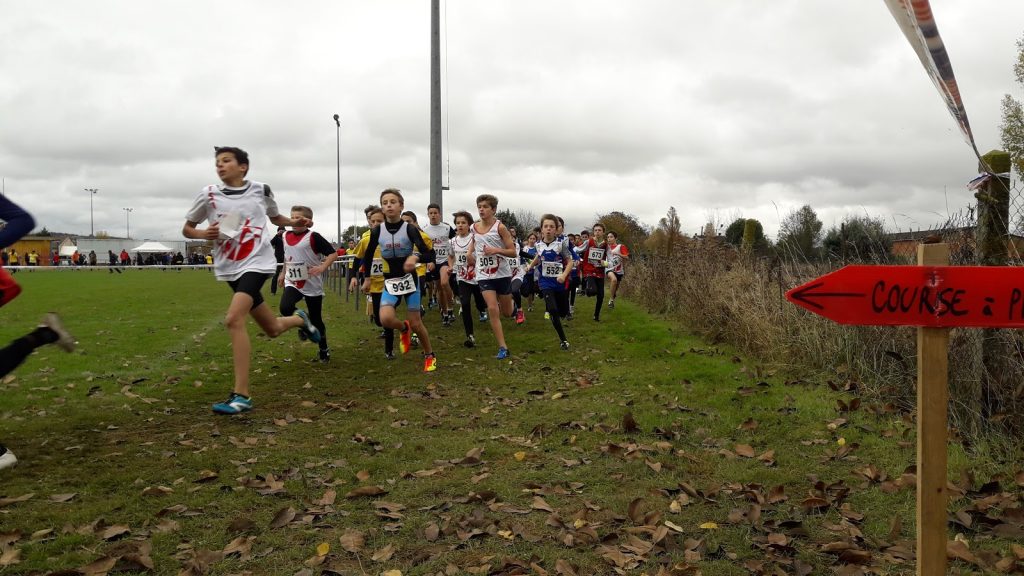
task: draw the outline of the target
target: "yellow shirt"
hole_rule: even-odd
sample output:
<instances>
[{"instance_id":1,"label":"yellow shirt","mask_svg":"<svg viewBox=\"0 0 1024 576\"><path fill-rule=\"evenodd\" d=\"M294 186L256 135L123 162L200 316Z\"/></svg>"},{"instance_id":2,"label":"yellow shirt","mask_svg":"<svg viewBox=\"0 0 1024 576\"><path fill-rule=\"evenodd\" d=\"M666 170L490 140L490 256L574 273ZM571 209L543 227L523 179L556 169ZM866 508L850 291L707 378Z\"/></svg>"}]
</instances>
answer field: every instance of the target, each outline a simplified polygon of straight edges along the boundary
<instances>
[{"instance_id":1,"label":"yellow shirt","mask_svg":"<svg viewBox=\"0 0 1024 576\"><path fill-rule=\"evenodd\" d=\"M370 233L370 229L362 234L360 239L357 245L354 249L354 253L359 260L363 258L368 244ZM374 276L370 275L371 283L370 293L382 293L384 288L384 279L383 275L379 276ZM389 272L389 268L387 263L381 256L379 245L374 254L374 260L381 260L384 272ZM370 271L364 271L364 274L368 274Z\"/></svg>"},{"instance_id":2,"label":"yellow shirt","mask_svg":"<svg viewBox=\"0 0 1024 576\"><path fill-rule=\"evenodd\" d=\"M422 238L426 244L428 249L432 249L433 245L432 240L421 228L420 233ZM426 263L419 263L416 267L417 276L421 278L426 274Z\"/></svg>"}]
</instances>

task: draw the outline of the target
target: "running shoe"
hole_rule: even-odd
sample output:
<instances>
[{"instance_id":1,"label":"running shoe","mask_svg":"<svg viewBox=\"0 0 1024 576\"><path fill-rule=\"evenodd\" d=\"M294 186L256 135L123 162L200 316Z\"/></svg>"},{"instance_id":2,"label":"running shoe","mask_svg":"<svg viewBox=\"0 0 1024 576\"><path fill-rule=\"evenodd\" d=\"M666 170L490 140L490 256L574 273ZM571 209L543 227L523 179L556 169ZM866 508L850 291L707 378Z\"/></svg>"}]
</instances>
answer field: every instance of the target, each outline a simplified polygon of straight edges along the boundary
<instances>
[{"instance_id":1,"label":"running shoe","mask_svg":"<svg viewBox=\"0 0 1024 576\"><path fill-rule=\"evenodd\" d=\"M533 307L534 306L530 305L527 310L528 311L532 312L533 311Z\"/></svg>"},{"instance_id":2,"label":"running shoe","mask_svg":"<svg viewBox=\"0 0 1024 576\"><path fill-rule=\"evenodd\" d=\"M565 350L565 351L569 350L570 346L569 342L564 340L560 343L560 346L561 350Z\"/></svg>"},{"instance_id":3,"label":"running shoe","mask_svg":"<svg viewBox=\"0 0 1024 576\"><path fill-rule=\"evenodd\" d=\"M323 363L330 363L330 349L320 349L318 353L318 358L317 356L316 361Z\"/></svg>"},{"instance_id":4,"label":"running shoe","mask_svg":"<svg viewBox=\"0 0 1024 576\"><path fill-rule=\"evenodd\" d=\"M479 321L482 323L487 322L489 318L488 314L485 310L484 312L480 312L479 317Z\"/></svg>"},{"instance_id":5,"label":"running shoe","mask_svg":"<svg viewBox=\"0 0 1024 576\"><path fill-rule=\"evenodd\" d=\"M385 354L385 359L390 360L391 360L395 359L396 355L393 351L386 351Z\"/></svg>"},{"instance_id":6,"label":"running shoe","mask_svg":"<svg viewBox=\"0 0 1024 576\"><path fill-rule=\"evenodd\" d=\"M466 339L463 345L467 348L472 348L476 347L475 336L471 334Z\"/></svg>"},{"instance_id":7,"label":"running shoe","mask_svg":"<svg viewBox=\"0 0 1024 576\"><path fill-rule=\"evenodd\" d=\"M549 312L545 312L544 317L545 320L549 320L550 318L550 314Z\"/></svg>"},{"instance_id":8,"label":"running shoe","mask_svg":"<svg viewBox=\"0 0 1024 576\"><path fill-rule=\"evenodd\" d=\"M608 305L607 305L609 309L614 309L615 305L615 303L614 299L610 299L612 300L609 300Z\"/></svg>"},{"instance_id":9,"label":"running shoe","mask_svg":"<svg viewBox=\"0 0 1024 576\"><path fill-rule=\"evenodd\" d=\"M500 347L495 359L502 360L507 359L510 354L508 349L504 347Z\"/></svg>"},{"instance_id":10,"label":"running shoe","mask_svg":"<svg viewBox=\"0 0 1024 576\"><path fill-rule=\"evenodd\" d=\"M403 321L403 327L400 333L400 350L402 354L408 353L411 348L411 329L408 321Z\"/></svg>"},{"instance_id":11,"label":"running shoe","mask_svg":"<svg viewBox=\"0 0 1024 576\"><path fill-rule=\"evenodd\" d=\"M56 333L59 338L54 344L66 352L72 352L77 343L72 335L65 329L59 316L52 312L45 315L41 326L48 328Z\"/></svg>"},{"instance_id":12,"label":"running shoe","mask_svg":"<svg viewBox=\"0 0 1024 576\"><path fill-rule=\"evenodd\" d=\"M411 348L414 349L418 349L420 344L418 335L416 333L412 333L411 336Z\"/></svg>"},{"instance_id":13,"label":"running shoe","mask_svg":"<svg viewBox=\"0 0 1024 576\"><path fill-rule=\"evenodd\" d=\"M299 335L300 339L308 339L317 344L320 340L320 335L318 329L314 326L312 324L307 314L304 310L299 309L293 314L303 320L304 325L299 327Z\"/></svg>"},{"instance_id":14,"label":"running shoe","mask_svg":"<svg viewBox=\"0 0 1024 576\"><path fill-rule=\"evenodd\" d=\"M525 322L525 315L523 310L519 309L516 314L516 322L519 326Z\"/></svg>"},{"instance_id":15,"label":"running shoe","mask_svg":"<svg viewBox=\"0 0 1024 576\"><path fill-rule=\"evenodd\" d=\"M382 329L378 336L376 337L379 339L384 339L386 336L387 329Z\"/></svg>"},{"instance_id":16,"label":"running shoe","mask_svg":"<svg viewBox=\"0 0 1024 576\"><path fill-rule=\"evenodd\" d=\"M251 410L253 406L251 399L236 393L232 393L225 402L217 403L213 404L212 408L215 413L221 414L232 415L237 414Z\"/></svg>"},{"instance_id":17,"label":"running shoe","mask_svg":"<svg viewBox=\"0 0 1024 576\"><path fill-rule=\"evenodd\" d=\"M437 368L437 363L435 354L432 353L424 356L424 363L423 372L434 372Z\"/></svg>"},{"instance_id":18,"label":"running shoe","mask_svg":"<svg viewBox=\"0 0 1024 576\"><path fill-rule=\"evenodd\" d=\"M17 464L17 459L14 454L10 451L4 446L0 444L0 470L12 467Z\"/></svg>"}]
</instances>

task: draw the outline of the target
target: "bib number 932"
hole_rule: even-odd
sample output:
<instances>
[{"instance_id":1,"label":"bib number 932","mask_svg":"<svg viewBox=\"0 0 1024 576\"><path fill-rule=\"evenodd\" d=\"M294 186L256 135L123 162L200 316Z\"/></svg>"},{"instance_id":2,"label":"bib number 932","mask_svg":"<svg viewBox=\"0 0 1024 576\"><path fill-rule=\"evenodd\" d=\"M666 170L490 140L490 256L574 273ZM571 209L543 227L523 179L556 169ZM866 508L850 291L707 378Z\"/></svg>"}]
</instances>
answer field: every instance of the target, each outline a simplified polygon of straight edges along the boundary
<instances>
[{"instance_id":1,"label":"bib number 932","mask_svg":"<svg viewBox=\"0 0 1024 576\"><path fill-rule=\"evenodd\" d=\"M416 281L411 273L398 278L388 279L385 280L385 286L389 294L397 296L413 293L417 290Z\"/></svg>"}]
</instances>

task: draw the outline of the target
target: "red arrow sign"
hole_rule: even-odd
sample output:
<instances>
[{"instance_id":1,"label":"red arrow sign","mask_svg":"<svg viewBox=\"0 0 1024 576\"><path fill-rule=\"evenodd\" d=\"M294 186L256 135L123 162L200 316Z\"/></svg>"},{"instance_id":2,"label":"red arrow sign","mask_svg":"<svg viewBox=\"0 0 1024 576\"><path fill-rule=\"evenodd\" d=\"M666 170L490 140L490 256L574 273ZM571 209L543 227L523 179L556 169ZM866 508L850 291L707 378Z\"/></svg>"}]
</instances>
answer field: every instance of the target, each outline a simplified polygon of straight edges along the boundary
<instances>
[{"instance_id":1,"label":"red arrow sign","mask_svg":"<svg viewBox=\"0 0 1024 576\"><path fill-rule=\"evenodd\" d=\"M788 291L786 296L789 301L810 311L840 323L858 325L898 325L936 327L1024 328L1024 268L1009 267L899 266L858 266L845 267Z\"/></svg>"}]
</instances>

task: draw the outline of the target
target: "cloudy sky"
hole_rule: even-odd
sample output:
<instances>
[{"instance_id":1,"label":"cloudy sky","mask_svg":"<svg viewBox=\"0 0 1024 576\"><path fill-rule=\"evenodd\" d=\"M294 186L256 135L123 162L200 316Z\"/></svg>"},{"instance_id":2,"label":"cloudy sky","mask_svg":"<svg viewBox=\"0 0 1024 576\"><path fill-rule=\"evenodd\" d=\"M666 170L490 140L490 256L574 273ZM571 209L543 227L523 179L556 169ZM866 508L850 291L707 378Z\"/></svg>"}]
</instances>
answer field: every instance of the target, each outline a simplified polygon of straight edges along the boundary
<instances>
[{"instance_id":1,"label":"cloudy sky","mask_svg":"<svg viewBox=\"0 0 1024 576\"><path fill-rule=\"evenodd\" d=\"M977 162L882 0L619 0L443 0L447 139L444 212L471 207L477 193L495 193L504 208L559 212L575 229L591 222L596 214L621 209L654 226L671 205L679 209L686 232L695 233L708 218L755 217L774 235L783 216L803 204L813 205L827 226L852 213L884 216L898 230L928 227L971 201L964 184L976 174ZM6 2L0 22L0 172L7 194L51 230L90 233L89 188L99 188L94 205L95 229L123 237L128 206L132 238L179 239L185 212L201 186L215 182L212 146L237 145L251 152L251 178L270 183L283 206L301 203L314 207L319 232L334 239L337 213L335 112L341 116L342 216L345 227L387 186L405 190L408 208L424 213L428 198L429 122L429 1L145 1ZM1017 0L931 0L981 151L998 148L999 103L1005 93L1022 96L1011 75L1017 40L1024 36L1024 3Z\"/></svg>"}]
</instances>

